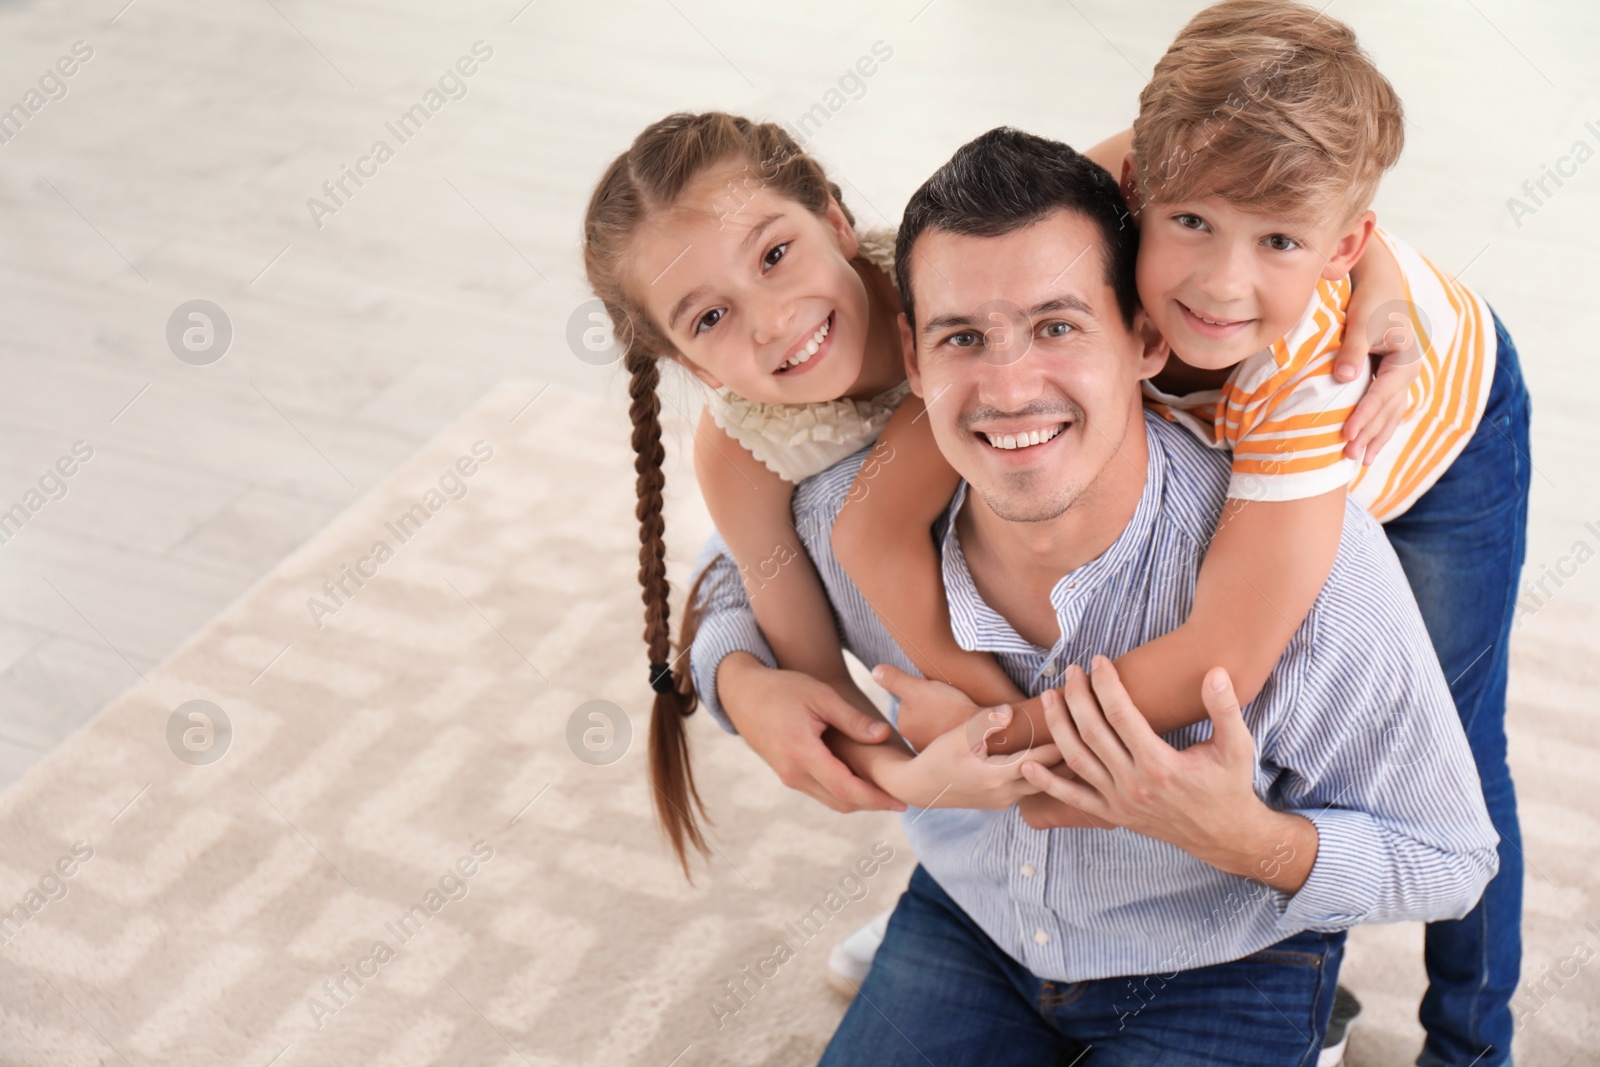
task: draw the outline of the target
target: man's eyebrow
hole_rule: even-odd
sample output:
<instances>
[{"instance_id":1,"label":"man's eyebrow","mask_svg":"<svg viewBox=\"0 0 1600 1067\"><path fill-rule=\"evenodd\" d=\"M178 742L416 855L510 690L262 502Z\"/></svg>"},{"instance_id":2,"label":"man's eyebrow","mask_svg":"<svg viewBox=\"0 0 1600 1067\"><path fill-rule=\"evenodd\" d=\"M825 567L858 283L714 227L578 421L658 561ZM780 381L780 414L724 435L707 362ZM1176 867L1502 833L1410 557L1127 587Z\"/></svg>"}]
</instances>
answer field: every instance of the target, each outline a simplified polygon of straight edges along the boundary
<instances>
[{"instance_id":1,"label":"man's eyebrow","mask_svg":"<svg viewBox=\"0 0 1600 1067\"><path fill-rule=\"evenodd\" d=\"M1089 303L1072 293L1064 293L1025 310L1031 320L1055 312L1069 311L1078 313L1092 319L1097 319L1096 312ZM975 328L980 325L976 313L939 315L928 319L920 331L924 335L951 328Z\"/></svg>"},{"instance_id":2,"label":"man's eyebrow","mask_svg":"<svg viewBox=\"0 0 1600 1067\"><path fill-rule=\"evenodd\" d=\"M691 305L699 300L709 291L707 286L699 286L692 290L681 298L672 308L669 314L667 325L669 331L675 329L678 320Z\"/></svg>"}]
</instances>

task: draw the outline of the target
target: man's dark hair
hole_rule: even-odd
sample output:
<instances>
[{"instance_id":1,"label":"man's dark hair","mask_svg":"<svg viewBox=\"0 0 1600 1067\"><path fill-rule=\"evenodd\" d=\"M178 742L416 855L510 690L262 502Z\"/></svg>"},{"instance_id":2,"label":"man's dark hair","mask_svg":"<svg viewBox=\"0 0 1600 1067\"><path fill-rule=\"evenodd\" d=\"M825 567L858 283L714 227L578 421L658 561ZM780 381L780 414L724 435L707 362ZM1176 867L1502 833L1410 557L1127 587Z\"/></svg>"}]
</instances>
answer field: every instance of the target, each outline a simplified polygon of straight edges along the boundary
<instances>
[{"instance_id":1,"label":"man's dark hair","mask_svg":"<svg viewBox=\"0 0 1600 1067\"><path fill-rule=\"evenodd\" d=\"M910 276L912 247L925 231L944 231L965 236L1000 237L1023 228L1062 208L1087 217L1101 231L1101 262L1125 324L1131 328L1139 303L1135 280L1138 235L1115 179L1103 168L1065 144L1008 127L997 127L966 143L913 194L905 210L896 240L896 274L904 311L915 329L915 319Z\"/></svg>"}]
</instances>

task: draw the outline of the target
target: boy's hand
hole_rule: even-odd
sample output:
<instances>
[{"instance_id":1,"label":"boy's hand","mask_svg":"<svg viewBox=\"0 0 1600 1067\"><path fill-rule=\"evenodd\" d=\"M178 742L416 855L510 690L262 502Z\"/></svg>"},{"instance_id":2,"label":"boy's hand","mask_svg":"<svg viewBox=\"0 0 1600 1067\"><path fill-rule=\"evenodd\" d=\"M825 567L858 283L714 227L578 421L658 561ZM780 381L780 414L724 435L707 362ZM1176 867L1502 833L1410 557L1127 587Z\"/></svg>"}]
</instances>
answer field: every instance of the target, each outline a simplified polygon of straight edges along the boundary
<instances>
[{"instance_id":1,"label":"boy's hand","mask_svg":"<svg viewBox=\"0 0 1600 1067\"><path fill-rule=\"evenodd\" d=\"M1344 456L1369 466L1405 418L1411 386L1421 373L1422 365L1414 318L1421 318L1421 312L1407 299L1405 283L1393 258L1381 241L1373 240L1352 273L1353 287L1341 347L1334 360L1334 375L1340 382L1352 382L1375 362L1378 366L1370 386L1343 426Z\"/></svg>"},{"instance_id":2,"label":"boy's hand","mask_svg":"<svg viewBox=\"0 0 1600 1067\"><path fill-rule=\"evenodd\" d=\"M981 709L961 691L943 682L915 677L887 664L880 664L872 669L872 678L899 701L896 725L900 734L920 752L937 738L966 723Z\"/></svg>"},{"instance_id":3,"label":"boy's hand","mask_svg":"<svg viewBox=\"0 0 1600 1067\"><path fill-rule=\"evenodd\" d=\"M912 760L894 766L895 780L890 783L892 792L907 803L922 808L963 808L1000 811L1039 791L1039 787L1024 779L1020 768L1025 762L1035 766L1057 764L1062 756L1054 743L1007 755L988 755L985 744L989 735L1008 727L1013 713L1009 706L983 710L936 738Z\"/></svg>"}]
</instances>

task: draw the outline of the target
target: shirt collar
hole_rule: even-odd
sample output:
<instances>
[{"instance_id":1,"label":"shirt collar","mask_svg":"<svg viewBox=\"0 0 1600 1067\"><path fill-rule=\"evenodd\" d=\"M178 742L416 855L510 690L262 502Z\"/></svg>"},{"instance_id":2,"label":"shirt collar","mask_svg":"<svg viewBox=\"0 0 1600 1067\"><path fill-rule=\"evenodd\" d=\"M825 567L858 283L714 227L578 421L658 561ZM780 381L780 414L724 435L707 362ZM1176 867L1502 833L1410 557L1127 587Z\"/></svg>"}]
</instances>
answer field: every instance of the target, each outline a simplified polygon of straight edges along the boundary
<instances>
[{"instance_id":1,"label":"shirt collar","mask_svg":"<svg viewBox=\"0 0 1600 1067\"><path fill-rule=\"evenodd\" d=\"M1103 554L1061 577L1052 588L1050 596L1065 638L1085 607L1114 575L1146 556L1161 506L1167 463L1160 434L1151 431L1149 422L1159 417L1145 411L1148 461L1146 479L1136 510L1121 534ZM942 570L950 611L952 632L959 646L968 650L1040 654L1045 653L1018 634L1008 621L982 599L968 570L957 531L957 517L967 498L968 483L962 479L945 514L941 545Z\"/></svg>"}]
</instances>

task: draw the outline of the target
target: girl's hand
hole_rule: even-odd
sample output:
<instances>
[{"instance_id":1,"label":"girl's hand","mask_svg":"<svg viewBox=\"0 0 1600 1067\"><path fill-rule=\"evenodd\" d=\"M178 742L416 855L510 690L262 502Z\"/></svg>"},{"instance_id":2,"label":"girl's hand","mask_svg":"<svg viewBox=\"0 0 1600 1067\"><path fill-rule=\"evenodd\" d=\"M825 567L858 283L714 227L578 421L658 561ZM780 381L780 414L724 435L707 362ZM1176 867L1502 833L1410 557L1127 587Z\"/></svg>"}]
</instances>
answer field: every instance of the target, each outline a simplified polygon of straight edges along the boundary
<instances>
[{"instance_id":1,"label":"girl's hand","mask_svg":"<svg viewBox=\"0 0 1600 1067\"><path fill-rule=\"evenodd\" d=\"M895 728L919 752L937 738L967 723L982 709L959 690L942 682L912 676L888 664L880 664L872 669L872 678L899 701Z\"/></svg>"},{"instance_id":2,"label":"girl's hand","mask_svg":"<svg viewBox=\"0 0 1600 1067\"><path fill-rule=\"evenodd\" d=\"M1420 374L1422 365L1415 324L1421 314L1407 298L1405 282L1393 257L1381 240L1373 239L1351 273L1353 292L1347 310L1343 342L1334 362L1334 374L1339 381L1353 381L1375 361L1379 366L1366 393L1344 424L1342 435L1347 442L1343 455L1369 466L1402 422L1407 411L1410 387Z\"/></svg>"},{"instance_id":3,"label":"girl's hand","mask_svg":"<svg viewBox=\"0 0 1600 1067\"><path fill-rule=\"evenodd\" d=\"M982 710L963 724L937 737L914 759L894 766L892 780L887 782L891 792L910 806L1002 810L1041 790L1023 778L1020 768L1029 761L1046 767L1060 762L1061 754L1053 743L1006 755L987 755L986 746L988 735L1007 728L1013 715L1010 706Z\"/></svg>"}]
</instances>

